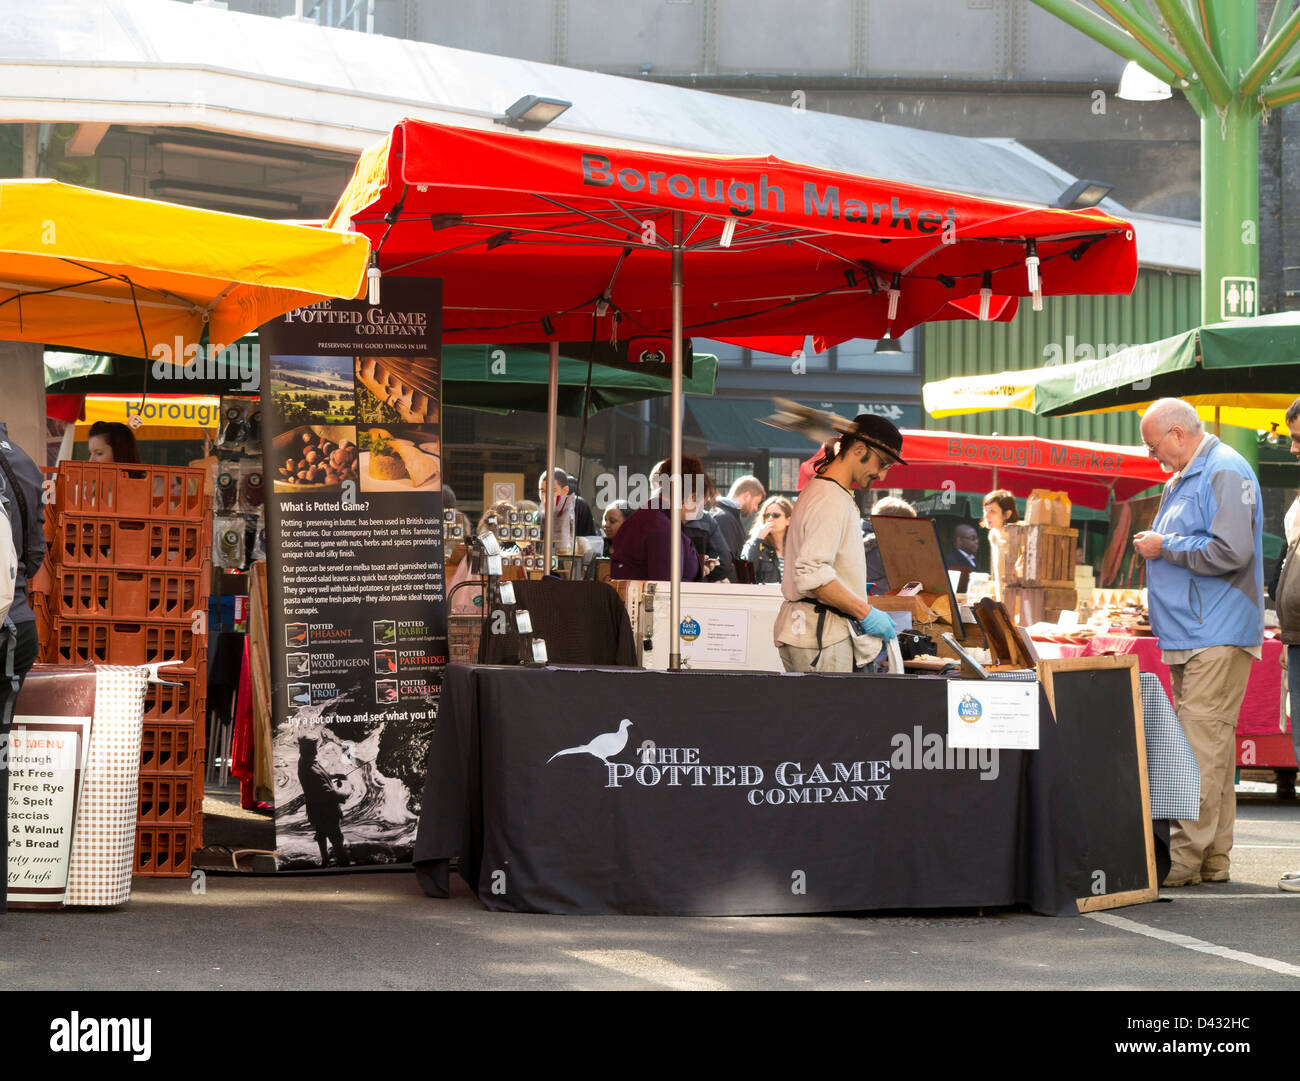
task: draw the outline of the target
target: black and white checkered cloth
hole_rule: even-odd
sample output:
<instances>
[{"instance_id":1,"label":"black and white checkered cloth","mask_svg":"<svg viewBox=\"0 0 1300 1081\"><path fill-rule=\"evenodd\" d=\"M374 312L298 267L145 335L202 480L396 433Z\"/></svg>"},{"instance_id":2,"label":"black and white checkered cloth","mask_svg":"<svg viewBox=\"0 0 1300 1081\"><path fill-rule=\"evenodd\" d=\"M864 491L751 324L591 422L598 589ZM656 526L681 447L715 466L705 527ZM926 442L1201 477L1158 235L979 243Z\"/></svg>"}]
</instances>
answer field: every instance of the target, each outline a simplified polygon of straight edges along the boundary
<instances>
[{"instance_id":1,"label":"black and white checkered cloth","mask_svg":"<svg viewBox=\"0 0 1300 1081\"><path fill-rule=\"evenodd\" d=\"M1196 820L1199 815L1200 774L1198 764L1173 708L1157 676L1153 673L1141 672L1140 677L1152 818Z\"/></svg>"},{"instance_id":2,"label":"black and white checkered cloth","mask_svg":"<svg viewBox=\"0 0 1300 1081\"><path fill-rule=\"evenodd\" d=\"M1200 777L1198 764L1171 704L1155 673L1139 672L1152 819L1185 819L1195 821L1199 814ZM1033 671L989 673L991 679L1026 681L1037 679Z\"/></svg>"}]
</instances>

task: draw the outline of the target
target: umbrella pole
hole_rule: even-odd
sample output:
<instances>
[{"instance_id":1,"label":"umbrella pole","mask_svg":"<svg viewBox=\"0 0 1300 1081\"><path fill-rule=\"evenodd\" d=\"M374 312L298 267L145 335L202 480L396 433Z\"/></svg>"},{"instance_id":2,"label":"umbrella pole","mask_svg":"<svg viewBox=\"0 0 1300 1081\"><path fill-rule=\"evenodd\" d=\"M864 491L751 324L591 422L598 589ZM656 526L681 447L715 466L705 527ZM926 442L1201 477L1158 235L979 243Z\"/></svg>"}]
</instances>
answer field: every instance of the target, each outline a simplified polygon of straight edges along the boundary
<instances>
[{"instance_id":1,"label":"umbrella pole","mask_svg":"<svg viewBox=\"0 0 1300 1081\"><path fill-rule=\"evenodd\" d=\"M558 387L559 343L552 340L549 344L548 401L546 447L546 489L548 505L542 508L544 523L544 574L550 574L553 566L554 542L554 478L558 421Z\"/></svg>"},{"instance_id":2,"label":"umbrella pole","mask_svg":"<svg viewBox=\"0 0 1300 1081\"><path fill-rule=\"evenodd\" d=\"M1220 411L1220 406L1216 405L1215 408L1214 433L1216 437L1221 437Z\"/></svg>"},{"instance_id":3,"label":"umbrella pole","mask_svg":"<svg viewBox=\"0 0 1300 1081\"><path fill-rule=\"evenodd\" d=\"M671 422L670 541L669 671L681 669L680 640L680 624L682 468L682 443L683 273L683 213L675 210L672 214L672 277L671 290L672 312Z\"/></svg>"}]
</instances>

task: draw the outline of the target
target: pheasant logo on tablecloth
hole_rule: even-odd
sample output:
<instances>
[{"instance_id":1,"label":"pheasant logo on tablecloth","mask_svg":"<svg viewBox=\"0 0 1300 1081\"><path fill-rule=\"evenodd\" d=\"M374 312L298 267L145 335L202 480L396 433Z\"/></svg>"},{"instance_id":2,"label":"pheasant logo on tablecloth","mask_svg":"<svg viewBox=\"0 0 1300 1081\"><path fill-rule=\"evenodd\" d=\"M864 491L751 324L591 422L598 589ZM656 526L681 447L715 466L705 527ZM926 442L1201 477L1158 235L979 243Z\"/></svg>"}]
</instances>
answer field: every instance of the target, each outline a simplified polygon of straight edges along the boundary
<instances>
[{"instance_id":1,"label":"pheasant logo on tablecloth","mask_svg":"<svg viewBox=\"0 0 1300 1081\"><path fill-rule=\"evenodd\" d=\"M623 719L617 731L597 736L587 744L562 750L551 756L548 763L561 756L585 753L595 756L608 766L608 759L622 752L628 741L628 729L634 724L628 719Z\"/></svg>"}]
</instances>

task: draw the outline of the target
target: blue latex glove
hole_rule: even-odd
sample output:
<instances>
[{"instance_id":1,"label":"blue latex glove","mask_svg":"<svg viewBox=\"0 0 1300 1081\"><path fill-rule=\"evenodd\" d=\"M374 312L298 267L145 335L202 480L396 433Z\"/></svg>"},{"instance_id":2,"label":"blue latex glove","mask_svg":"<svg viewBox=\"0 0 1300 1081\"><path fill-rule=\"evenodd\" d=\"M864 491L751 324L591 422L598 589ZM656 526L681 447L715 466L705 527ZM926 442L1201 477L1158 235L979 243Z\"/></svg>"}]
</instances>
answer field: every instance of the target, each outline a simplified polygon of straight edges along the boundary
<instances>
[{"instance_id":1,"label":"blue latex glove","mask_svg":"<svg viewBox=\"0 0 1300 1081\"><path fill-rule=\"evenodd\" d=\"M895 639L897 635L896 627L893 621L887 613L877 608L873 607L866 617L857 621L862 630L868 635L887 641Z\"/></svg>"}]
</instances>

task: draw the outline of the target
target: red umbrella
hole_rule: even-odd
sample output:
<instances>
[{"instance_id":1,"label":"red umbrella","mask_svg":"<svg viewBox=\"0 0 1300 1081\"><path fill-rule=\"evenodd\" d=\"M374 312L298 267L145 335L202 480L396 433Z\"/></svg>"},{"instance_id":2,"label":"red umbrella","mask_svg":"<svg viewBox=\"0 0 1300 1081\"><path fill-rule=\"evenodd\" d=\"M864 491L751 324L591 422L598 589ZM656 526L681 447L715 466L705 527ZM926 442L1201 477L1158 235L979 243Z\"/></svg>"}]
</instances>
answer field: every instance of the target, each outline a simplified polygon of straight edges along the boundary
<instances>
[{"instance_id":1,"label":"red umbrella","mask_svg":"<svg viewBox=\"0 0 1300 1081\"><path fill-rule=\"evenodd\" d=\"M405 120L384 143L364 154L329 223L362 232L372 240L372 298L379 273L441 277L444 291L443 329L448 342L673 338L672 473L681 475L680 341L685 333L731 340L814 335L818 349L847 339L896 337L929 319L1005 313L1004 296L1129 293L1136 281L1137 259L1132 226L1096 209L1075 212L984 199L765 158L680 155L558 141L495 130L473 130ZM679 617L679 521L672 514L670 621ZM554 413L548 426L548 470L554 463Z\"/></svg>"},{"instance_id":2,"label":"red umbrella","mask_svg":"<svg viewBox=\"0 0 1300 1081\"><path fill-rule=\"evenodd\" d=\"M473 130L406 120L381 144L365 154L330 220L333 227L352 226L372 239L381 272L444 278L444 333L448 341L487 342L588 339L594 331L602 338L670 334L673 326L669 279L674 213L681 213L686 286L682 316L684 332L726 339L812 334L826 345L849 339L894 336L929 319L977 315L981 289L988 289L990 307L1007 317L1005 297L1030 295L1029 242L1033 241L1043 295L1130 293L1136 279L1137 260L1131 225L1099 210L1067 211L984 199L764 158L689 156L568 143L495 130Z\"/></svg>"},{"instance_id":3,"label":"red umbrella","mask_svg":"<svg viewBox=\"0 0 1300 1081\"><path fill-rule=\"evenodd\" d=\"M1030 437L998 437L926 430L903 430L903 454L909 465L894 465L877 487L942 490L945 484L955 484L954 491L988 492L1002 487L1023 498L1037 487L1065 491L1074 505L1105 510L1112 494L1122 501L1169 479L1159 464L1140 447L1073 441L1055 441ZM811 479L813 456L800 468L800 489Z\"/></svg>"}]
</instances>

